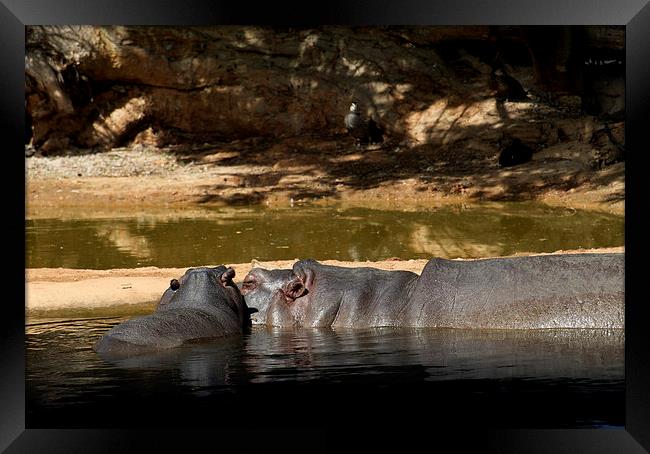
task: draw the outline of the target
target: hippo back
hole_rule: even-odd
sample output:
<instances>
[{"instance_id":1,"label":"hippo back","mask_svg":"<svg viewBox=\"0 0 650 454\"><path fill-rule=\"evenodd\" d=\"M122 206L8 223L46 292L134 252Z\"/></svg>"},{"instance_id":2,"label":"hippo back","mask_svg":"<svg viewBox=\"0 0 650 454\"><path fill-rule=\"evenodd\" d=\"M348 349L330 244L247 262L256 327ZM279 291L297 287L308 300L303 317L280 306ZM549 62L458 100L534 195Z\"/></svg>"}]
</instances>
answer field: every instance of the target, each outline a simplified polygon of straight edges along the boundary
<instances>
[{"instance_id":1,"label":"hippo back","mask_svg":"<svg viewBox=\"0 0 650 454\"><path fill-rule=\"evenodd\" d=\"M564 254L476 260L456 260L434 259L427 264L416 284L409 304L403 314L404 326L479 328L623 328L624 308L624 255L620 253L606 254Z\"/></svg>"}]
</instances>

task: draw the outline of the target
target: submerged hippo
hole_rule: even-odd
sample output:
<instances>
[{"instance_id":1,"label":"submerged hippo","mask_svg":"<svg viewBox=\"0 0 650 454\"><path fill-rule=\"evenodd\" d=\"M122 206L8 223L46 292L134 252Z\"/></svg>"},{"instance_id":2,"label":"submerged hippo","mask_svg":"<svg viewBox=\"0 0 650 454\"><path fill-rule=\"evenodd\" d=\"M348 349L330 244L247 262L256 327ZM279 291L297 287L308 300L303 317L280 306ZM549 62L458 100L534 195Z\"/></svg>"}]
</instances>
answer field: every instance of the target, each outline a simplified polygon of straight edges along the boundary
<instances>
[{"instance_id":1,"label":"submerged hippo","mask_svg":"<svg viewBox=\"0 0 650 454\"><path fill-rule=\"evenodd\" d=\"M419 275L406 271L388 271L371 268L352 268L323 265L314 260L302 260L295 263L292 270L266 270L258 268L253 269L245 278L242 285L242 292L248 304L259 310L252 322L275 326L344 327L360 327L393 326L398 325L398 316L407 302L408 289L412 288Z\"/></svg>"},{"instance_id":2,"label":"submerged hippo","mask_svg":"<svg viewBox=\"0 0 650 454\"><path fill-rule=\"evenodd\" d=\"M155 349L176 347L184 343L204 339L221 337L241 333L250 326L249 310L238 288L233 282L234 270L223 266L212 268L191 268L178 280L172 280L170 286L163 294L154 313L129 320L112 328L95 344L94 349L98 352L108 352L138 349Z\"/></svg>"},{"instance_id":3,"label":"submerged hippo","mask_svg":"<svg viewBox=\"0 0 650 454\"><path fill-rule=\"evenodd\" d=\"M257 313L251 315L252 324L265 324L265 319L268 307L274 294L290 281L291 281L294 275L292 269L276 269L270 270L262 268L253 268L245 277L241 285L241 293L249 307L257 309Z\"/></svg>"},{"instance_id":4,"label":"submerged hippo","mask_svg":"<svg viewBox=\"0 0 650 454\"><path fill-rule=\"evenodd\" d=\"M562 254L463 261L436 259L429 261L423 270L401 319L405 326L429 326L465 328L624 328L624 253L590 254L580 254Z\"/></svg>"},{"instance_id":5,"label":"submerged hippo","mask_svg":"<svg viewBox=\"0 0 650 454\"><path fill-rule=\"evenodd\" d=\"M242 292L248 304L260 310L253 322L276 326L326 326L367 327L390 326L474 328L623 328L624 304L624 255L620 253L606 254L569 254L475 260L457 260L433 259L427 263L421 275L404 271L387 271L370 268L349 268L324 265L312 260L302 260L295 263L292 270L272 270L254 269L243 279Z\"/></svg>"},{"instance_id":6,"label":"submerged hippo","mask_svg":"<svg viewBox=\"0 0 650 454\"><path fill-rule=\"evenodd\" d=\"M275 326L342 327L359 327L394 326L398 324L398 316L407 302L408 289L412 288L419 275L406 271L388 271L365 267L359 268L352 268L324 265L312 259L296 261L292 270L267 270L255 268L245 278L242 285L242 292L248 304L259 310L252 322Z\"/></svg>"}]
</instances>

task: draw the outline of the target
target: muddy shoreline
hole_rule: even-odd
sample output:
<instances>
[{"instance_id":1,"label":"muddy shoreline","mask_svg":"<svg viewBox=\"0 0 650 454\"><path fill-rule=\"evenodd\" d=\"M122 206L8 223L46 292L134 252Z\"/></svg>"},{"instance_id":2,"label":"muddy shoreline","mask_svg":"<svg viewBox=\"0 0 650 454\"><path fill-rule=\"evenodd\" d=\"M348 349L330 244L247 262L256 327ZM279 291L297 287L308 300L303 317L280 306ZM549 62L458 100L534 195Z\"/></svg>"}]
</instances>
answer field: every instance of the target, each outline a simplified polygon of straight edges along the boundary
<instances>
[{"instance_id":1,"label":"muddy shoreline","mask_svg":"<svg viewBox=\"0 0 650 454\"><path fill-rule=\"evenodd\" d=\"M231 144L179 149L170 148L162 149L134 147L81 155L72 153L55 156L33 156L26 159L26 217L31 218L44 217L59 209L93 212L97 211L167 209L257 205L272 208L306 205L336 205L384 209L407 209L488 202L537 201L552 205L624 215L625 163L621 162L598 169L592 169L586 160L584 146L578 142L561 143L535 154L531 162L501 169L494 158L464 156L440 157L437 149L415 151L396 144L358 150L345 137L338 140L308 139L293 141L285 140L270 148Z\"/></svg>"}]
</instances>

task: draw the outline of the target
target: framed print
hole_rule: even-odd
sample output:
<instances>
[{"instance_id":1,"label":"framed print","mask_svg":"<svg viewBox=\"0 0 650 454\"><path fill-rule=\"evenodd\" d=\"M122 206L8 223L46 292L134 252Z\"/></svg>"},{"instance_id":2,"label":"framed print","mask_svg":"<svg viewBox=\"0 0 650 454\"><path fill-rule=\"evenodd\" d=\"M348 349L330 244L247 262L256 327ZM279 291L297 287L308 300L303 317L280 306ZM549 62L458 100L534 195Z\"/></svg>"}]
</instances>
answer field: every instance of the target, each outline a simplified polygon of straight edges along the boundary
<instances>
[{"instance_id":1,"label":"framed print","mask_svg":"<svg viewBox=\"0 0 650 454\"><path fill-rule=\"evenodd\" d=\"M9 173L7 221L11 226L10 244L24 244L7 269L7 283L24 280L4 303L0 446L8 452L124 451L175 446L190 450L202 440L252 447L341 447L341 442L367 448L386 445L435 447L441 440L483 452L643 452L649 449L646 311L641 288L646 227L643 192L645 126L648 122L649 7L644 1L518 2L358 2L263 4L212 2L26 2L4 0L0 7L2 110Z\"/></svg>"}]
</instances>

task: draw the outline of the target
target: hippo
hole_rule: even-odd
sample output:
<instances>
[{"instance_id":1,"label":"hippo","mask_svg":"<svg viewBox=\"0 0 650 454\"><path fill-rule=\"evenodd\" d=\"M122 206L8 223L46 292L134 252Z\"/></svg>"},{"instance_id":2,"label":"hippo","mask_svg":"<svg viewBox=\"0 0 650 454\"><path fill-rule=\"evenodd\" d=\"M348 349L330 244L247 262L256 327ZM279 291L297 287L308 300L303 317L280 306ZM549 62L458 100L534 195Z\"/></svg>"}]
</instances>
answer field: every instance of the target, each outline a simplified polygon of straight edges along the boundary
<instances>
[{"instance_id":1,"label":"hippo","mask_svg":"<svg viewBox=\"0 0 650 454\"><path fill-rule=\"evenodd\" d=\"M240 287L241 293L244 297L247 305L251 308L257 309L257 313L251 315L252 324L265 324L265 316L273 294L280 289L293 278L293 269L277 269L271 270L255 267L245 277Z\"/></svg>"},{"instance_id":2,"label":"hippo","mask_svg":"<svg viewBox=\"0 0 650 454\"><path fill-rule=\"evenodd\" d=\"M115 326L101 337L94 346L94 350L101 353L140 350L173 348L185 343L237 334L241 334L251 326L250 311L233 279L235 275L234 269L223 266L212 267L189 268L179 280L173 279L169 287L163 294L153 313L148 315L132 319Z\"/></svg>"},{"instance_id":3,"label":"hippo","mask_svg":"<svg viewBox=\"0 0 650 454\"><path fill-rule=\"evenodd\" d=\"M399 325L398 314L402 311L408 300L407 295L419 276L415 273L407 271L388 271L367 267L351 268L325 265L311 259L297 261L291 270L269 270L254 268L243 280L241 291L249 305L259 310L252 322L274 326L333 327L360 327L393 326Z\"/></svg>"},{"instance_id":4,"label":"hippo","mask_svg":"<svg viewBox=\"0 0 650 454\"><path fill-rule=\"evenodd\" d=\"M420 326L464 328L526 329L557 328L624 328L624 253L578 253L470 260L431 259L425 266L410 297L409 303L399 320L406 326Z\"/></svg>"},{"instance_id":5,"label":"hippo","mask_svg":"<svg viewBox=\"0 0 650 454\"><path fill-rule=\"evenodd\" d=\"M420 275L405 271L388 271L371 268L351 268L323 265L314 260L301 260L295 263L292 270L267 270L255 268L245 277L241 290L247 303L260 310L252 322L274 326L347 327L378 327L382 326L510 329L573 328L623 328L624 308L624 255L620 253L580 253L468 260L451 260L436 258L429 261Z\"/></svg>"}]
</instances>

